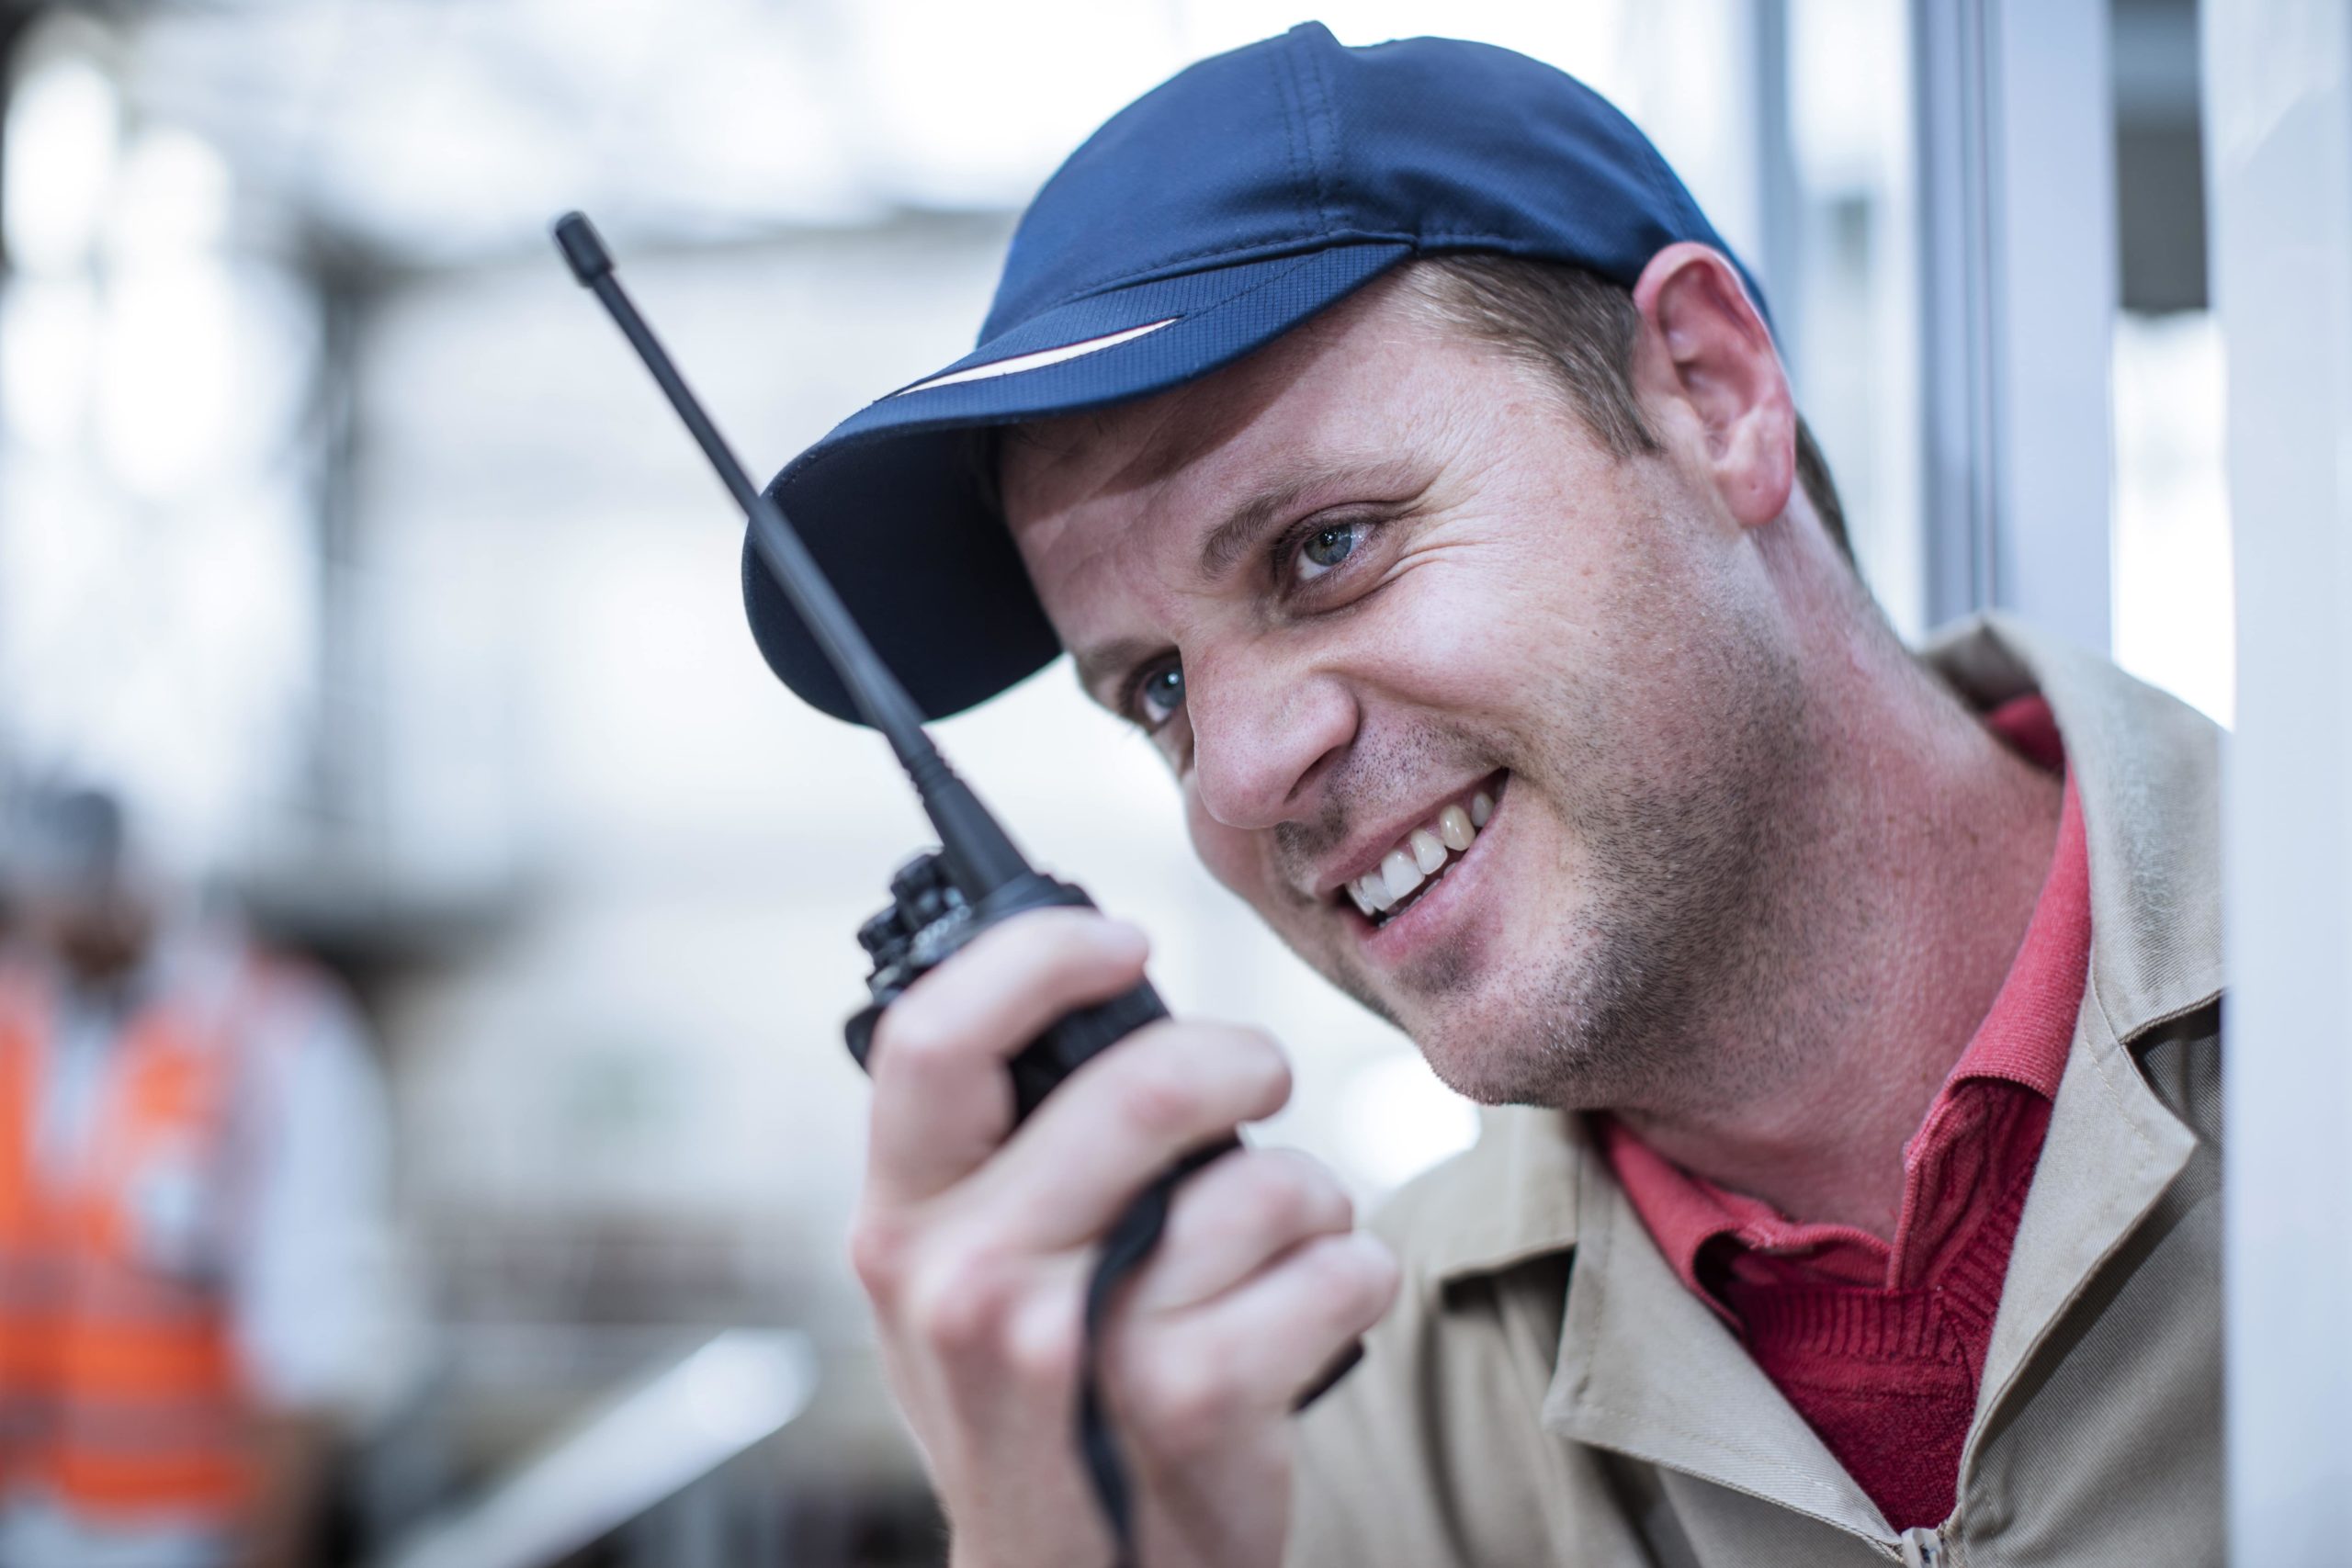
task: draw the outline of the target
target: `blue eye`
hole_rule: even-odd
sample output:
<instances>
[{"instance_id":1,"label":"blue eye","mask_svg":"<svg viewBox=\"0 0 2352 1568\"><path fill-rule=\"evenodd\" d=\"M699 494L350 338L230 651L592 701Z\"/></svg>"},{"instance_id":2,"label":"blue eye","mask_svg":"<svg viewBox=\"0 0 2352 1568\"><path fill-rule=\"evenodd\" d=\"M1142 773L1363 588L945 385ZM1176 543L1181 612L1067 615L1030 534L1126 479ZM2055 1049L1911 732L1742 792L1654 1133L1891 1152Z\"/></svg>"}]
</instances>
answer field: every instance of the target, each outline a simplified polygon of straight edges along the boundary
<instances>
[{"instance_id":1,"label":"blue eye","mask_svg":"<svg viewBox=\"0 0 2352 1568\"><path fill-rule=\"evenodd\" d=\"M1137 685L1136 700L1138 719L1148 728L1156 729L1170 721L1182 708L1184 698L1184 677L1180 664L1170 663L1149 671Z\"/></svg>"},{"instance_id":2,"label":"blue eye","mask_svg":"<svg viewBox=\"0 0 2352 1568\"><path fill-rule=\"evenodd\" d=\"M1343 523L1324 527L1308 536L1299 547L1297 574L1300 581L1312 581L1342 564L1360 544L1366 525L1362 523Z\"/></svg>"}]
</instances>

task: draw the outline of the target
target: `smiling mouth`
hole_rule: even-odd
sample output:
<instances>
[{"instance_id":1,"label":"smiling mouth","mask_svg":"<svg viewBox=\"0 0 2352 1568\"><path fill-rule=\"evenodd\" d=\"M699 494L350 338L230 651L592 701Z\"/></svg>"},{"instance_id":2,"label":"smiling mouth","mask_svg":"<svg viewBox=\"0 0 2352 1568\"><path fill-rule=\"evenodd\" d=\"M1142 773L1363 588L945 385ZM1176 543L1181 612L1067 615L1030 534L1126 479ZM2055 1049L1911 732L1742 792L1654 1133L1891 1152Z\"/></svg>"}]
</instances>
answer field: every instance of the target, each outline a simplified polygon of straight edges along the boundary
<instances>
[{"instance_id":1,"label":"smiling mouth","mask_svg":"<svg viewBox=\"0 0 2352 1568\"><path fill-rule=\"evenodd\" d=\"M1344 885L1341 890L1377 931L1430 891L1469 851L1490 818L1503 787L1504 774L1484 782L1465 797L1448 804L1432 818L1400 839L1374 870Z\"/></svg>"}]
</instances>

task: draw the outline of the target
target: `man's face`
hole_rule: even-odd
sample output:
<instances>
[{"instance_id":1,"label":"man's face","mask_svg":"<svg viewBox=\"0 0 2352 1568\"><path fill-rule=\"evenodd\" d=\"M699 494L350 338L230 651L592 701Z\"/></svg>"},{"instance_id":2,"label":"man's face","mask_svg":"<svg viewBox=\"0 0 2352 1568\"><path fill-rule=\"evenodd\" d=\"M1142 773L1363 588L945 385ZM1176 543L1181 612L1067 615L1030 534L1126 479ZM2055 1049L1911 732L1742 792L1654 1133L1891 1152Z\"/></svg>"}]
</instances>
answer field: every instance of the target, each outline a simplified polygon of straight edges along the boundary
<instances>
[{"instance_id":1,"label":"man's face","mask_svg":"<svg viewBox=\"0 0 2352 1568\"><path fill-rule=\"evenodd\" d=\"M1771 807L1792 774L1796 690L1785 637L1747 539L1682 453L1705 438L1673 409L1653 412L1664 454L1620 460L1600 446L1545 375L1436 320L1408 286L1382 283L1218 375L1136 405L1023 429L1007 445L1001 476L1009 521L1043 602L1094 699L1150 730L1181 780L1192 838L1204 863L1320 972L1413 1035L1447 1082L1479 1099L1575 1105L1631 1104L1675 1080L1678 1022L1722 972L1770 852ZM1492 811L1464 850L1463 820L1484 798Z\"/></svg>"}]
</instances>

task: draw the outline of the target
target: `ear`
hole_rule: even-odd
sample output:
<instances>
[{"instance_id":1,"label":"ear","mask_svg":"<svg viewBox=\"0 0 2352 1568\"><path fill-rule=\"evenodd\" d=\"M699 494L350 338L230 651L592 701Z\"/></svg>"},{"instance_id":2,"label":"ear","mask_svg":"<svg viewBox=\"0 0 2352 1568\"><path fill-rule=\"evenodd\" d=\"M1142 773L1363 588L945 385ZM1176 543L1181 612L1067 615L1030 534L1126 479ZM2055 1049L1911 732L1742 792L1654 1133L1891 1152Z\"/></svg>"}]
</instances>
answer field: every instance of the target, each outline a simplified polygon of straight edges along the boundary
<instances>
[{"instance_id":1,"label":"ear","mask_svg":"<svg viewBox=\"0 0 2352 1568\"><path fill-rule=\"evenodd\" d=\"M1757 527L1782 515L1794 485L1796 418L1788 381L1767 327L1736 271L1720 251L1693 242L1680 242L1663 249L1650 260L1634 286L1633 299L1644 323L1635 365L1636 388L1647 399L1678 402L1688 410L1703 439L1703 459L1719 494L1742 527Z\"/></svg>"}]
</instances>

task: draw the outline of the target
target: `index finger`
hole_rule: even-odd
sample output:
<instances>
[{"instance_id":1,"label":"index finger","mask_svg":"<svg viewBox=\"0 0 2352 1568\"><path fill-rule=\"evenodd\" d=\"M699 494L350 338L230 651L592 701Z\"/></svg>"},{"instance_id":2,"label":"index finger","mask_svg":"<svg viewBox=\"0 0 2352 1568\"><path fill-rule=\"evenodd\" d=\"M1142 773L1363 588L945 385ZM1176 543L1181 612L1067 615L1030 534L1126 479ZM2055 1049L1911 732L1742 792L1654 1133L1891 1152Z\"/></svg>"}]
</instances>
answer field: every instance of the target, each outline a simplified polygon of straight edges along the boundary
<instances>
[{"instance_id":1,"label":"index finger","mask_svg":"<svg viewBox=\"0 0 2352 1568\"><path fill-rule=\"evenodd\" d=\"M921 1201L960 1181L986 1162L1011 1132L1013 1102L1007 1064L1012 1056L1067 1012L1118 996L1142 978L1147 945L1138 929L1085 909L1055 908L1026 912L989 930L916 983L885 1010L876 1031L871 1066L875 1085L867 1182L870 1196L887 1204Z\"/></svg>"}]
</instances>

